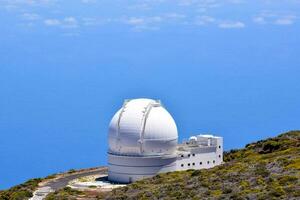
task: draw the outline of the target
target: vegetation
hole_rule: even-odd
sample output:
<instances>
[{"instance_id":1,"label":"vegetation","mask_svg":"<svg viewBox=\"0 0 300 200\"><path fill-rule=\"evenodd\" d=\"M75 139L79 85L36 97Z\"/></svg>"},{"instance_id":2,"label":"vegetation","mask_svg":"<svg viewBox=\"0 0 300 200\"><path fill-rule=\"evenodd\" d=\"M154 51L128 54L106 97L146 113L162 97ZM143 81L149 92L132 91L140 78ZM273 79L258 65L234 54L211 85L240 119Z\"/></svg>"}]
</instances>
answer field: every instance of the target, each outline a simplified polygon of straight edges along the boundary
<instances>
[{"instance_id":1,"label":"vegetation","mask_svg":"<svg viewBox=\"0 0 300 200\"><path fill-rule=\"evenodd\" d=\"M44 178L40 178L32 179L24 183L13 187L7 190L0 190L0 200L26 200L33 196L33 193L37 188L40 182L50 180L55 178L60 175L67 174L72 174L80 172L87 170L91 170L96 169L98 168L91 168L87 169L83 169L77 170L71 169L65 173L55 174L50 175Z\"/></svg>"},{"instance_id":2,"label":"vegetation","mask_svg":"<svg viewBox=\"0 0 300 200\"><path fill-rule=\"evenodd\" d=\"M152 178L142 180L129 185L127 187L119 188L114 190L104 198L109 199L300 199L300 131L292 131L273 138L271 138L246 145L244 149L230 151L225 153L224 164L211 169L203 170L192 170L160 174Z\"/></svg>"},{"instance_id":3,"label":"vegetation","mask_svg":"<svg viewBox=\"0 0 300 200\"><path fill-rule=\"evenodd\" d=\"M32 179L24 183L11 188L9 190L1 191L0 192L0 200L24 200L28 199L33 196L34 189L35 190L38 186L38 184L43 180L38 178L39 179Z\"/></svg>"},{"instance_id":4,"label":"vegetation","mask_svg":"<svg viewBox=\"0 0 300 200\"><path fill-rule=\"evenodd\" d=\"M48 195L45 200L74 200L78 198L79 196L84 194L83 192L76 190L73 189L69 187L65 187L65 188L59 190Z\"/></svg>"}]
</instances>

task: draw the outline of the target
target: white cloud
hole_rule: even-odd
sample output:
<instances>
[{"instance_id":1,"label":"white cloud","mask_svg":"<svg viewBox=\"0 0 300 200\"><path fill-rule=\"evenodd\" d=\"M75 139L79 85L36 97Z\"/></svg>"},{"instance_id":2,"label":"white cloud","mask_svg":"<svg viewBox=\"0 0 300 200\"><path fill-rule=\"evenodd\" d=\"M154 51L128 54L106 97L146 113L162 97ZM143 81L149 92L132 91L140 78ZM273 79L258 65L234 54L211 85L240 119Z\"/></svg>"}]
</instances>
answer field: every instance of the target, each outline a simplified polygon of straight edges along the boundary
<instances>
[{"instance_id":1,"label":"white cloud","mask_svg":"<svg viewBox=\"0 0 300 200\"><path fill-rule=\"evenodd\" d=\"M292 25L294 22L296 18L296 16L285 16L281 17L277 19L276 19L274 23L278 25Z\"/></svg>"},{"instance_id":2,"label":"white cloud","mask_svg":"<svg viewBox=\"0 0 300 200\"><path fill-rule=\"evenodd\" d=\"M152 16L150 17L134 17L124 18L119 21L123 21L122 22L129 25L133 27L131 28L136 31L149 30L157 30L159 29L159 25L163 20L164 19L160 16Z\"/></svg>"},{"instance_id":3,"label":"white cloud","mask_svg":"<svg viewBox=\"0 0 300 200\"><path fill-rule=\"evenodd\" d=\"M2 0L1 2L0 0L0 4L4 5L8 7L14 7L29 6L46 6L53 5L57 3L57 0Z\"/></svg>"},{"instance_id":4,"label":"white cloud","mask_svg":"<svg viewBox=\"0 0 300 200\"><path fill-rule=\"evenodd\" d=\"M119 0L115 1L91 0L79 0L78 2L87 9L92 7L81 4L99 3L104 8L110 6L118 6L112 9L111 15L102 12L96 13L85 10L69 17L60 17L64 14L66 16L71 13L60 0L0 0L0 8L5 8L9 9L18 15L21 23L27 24L32 23L39 26L39 21L48 26L56 26L65 29L75 29L84 26L95 26L107 24L120 25L120 24L127 25L129 28L137 30L156 30L169 25L174 25L178 26L187 25L211 25L223 28L243 28L246 26L242 19L238 19L222 18L218 18L215 16L222 16L223 9L227 12L228 7L239 6L239 9L248 2L244 0L223 0L225 1L212 0L135 0L130 3ZM256 15L250 15L250 19L254 24L290 25L295 23L298 17L291 12L274 12L266 10L256 13ZM242 17L249 17L247 13ZM223 5L222 9L218 8ZM40 15L33 12L38 12ZM168 11L164 11L168 8ZM215 15L210 14L215 13Z\"/></svg>"},{"instance_id":5,"label":"white cloud","mask_svg":"<svg viewBox=\"0 0 300 200\"><path fill-rule=\"evenodd\" d=\"M44 20L44 24L48 26L58 26L62 28L76 28L80 25L78 25L78 20L77 22L76 18L72 17L67 17L61 20L59 19L48 19Z\"/></svg>"},{"instance_id":6,"label":"white cloud","mask_svg":"<svg viewBox=\"0 0 300 200\"><path fill-rule=\"evenodd\" d=\"M244 28L245 26L246 25L242 22L238 21L235 22L231 21L230 22L228 21L226 22L221 22L218 24L219 28L229 29Z\"/></svg>"},{"instance_id":7,"label":"white cloud","mask_svg":"<svg viewBox=\"0 0 300 200\"><path fill-rule=\"evenodd\" d=\"M63 27L66 28L77 28L78 26L78 22L76 18L72 17L66 17L65 19L64 17L63 23Z\"/></svg>"},{"instance_id":8,"label":"white cloud","mask_svg":"<svg viewBox=\"0 0 300 200\"><path fill-rule=\"evenodd\" d=\"M44 19L44 24L48 26L57 26L61 24L60 20L56 19L46 19L45 21Z\"/></svg>"},{"instance_id":9,"label":"white cloud","mask_svg":"<svg viewBox=\"0 0 300 200\"><path fill-rule=\"evenodd\" d=\"M240 28L244 28L245 26L246 25L242 22L241 21L237 21L223 20L212 17L212 16L203 15L201 16L197 16L195 19L194 24L196 25L200 25L202 26L211 24L214 25L218 26L220 28L229 29Z\"/></svg>"},{"instance_id":10,"label":"white cloud","mask_svg":"<svg viewBox=\"0 0 300 200\"><path fill-rule=\"evenodd\" d=\"M150 17L131 17L129 18L124 20L125 23L131 25L144 25L149 24L158 23L162 21L162 17L158 16L154 16Z\"/></svg>"},{"instance_id":11,"label":"white cloud","mask_svg":"<svg viewBox=\"0 0 300 200\"><path fill-rule=\"evenodd\" d=\"M128 9L141 10L147 10L151 9L151 6L147 3L139 3L141 4L137 4L128 6Z\"/></svg>"},{"instance_id":12,"label":"white cloud","mask_svg":"<svg viewBox=\"0 0 300 200\"><path fill-rule=\"evenodd\" d=\"M22 19L30 21L34 21L40 19L40 16L38 14L32 13L23 13L22 18Z\"/></svg>"},{"instance_id":13,"label":"white cloud","mask_svg":"<svg viewBox=\"0 0 300 200\"><path fill-rule=\"evenodd\" d=\"M97 20L94 18L82 18L83 25L88 26L92 26L97 25Z\"/></svg>"},{"instance_id":14,"label":"white cloud","mask_svg":"<svg viewBox=\"0 0 300 200\"><path fill-rule=\"evenodd\" d=\"M253 18L253 22L257 23L258 24L263 24L267 23L265 17L261 16L257 16Z\"/></svg>"},{"instance_id":15,"label":"white cloud","mask_svg":"<svg viewBox=\"0 0 300 200\"><path fill-rule=\"evenodd\" d=\"M243 0L227 0L228 3L236 4L240 4L246 2Z\"/></svg>"},{"instance_id":16,"label":"white cloud","mask_svg":"<svg viewBox=\"0 0 300 200\"><path fill-rule=\"evenodd\" d=\"M202 16L197 16L195 20L195 24L198 25L206 25L212 23L213 23L217 20L213 17L204 15Z\"/></svg>"},{"instance_id":17,"label":"white cloud","mask_svg":"<svg viewBox=\"0 0 300 200\"><path fill-rule=\"evenodd\" d=\"M262 11L254 17L253 18L253 22L259 24L266 24L285 25L290 25L294 24L297 18L297 16L292 13L288 12L280 12L266 11Z\"/></svg>"},{"instance_id":18,"label":"white cloud","mask_svg":"<svg viewBox=\"0 0 300 200\"><path fill-rule=\"evenodd\" d=\"M139 32L148 30L153 31L155 31L161 29L157 26L150 26L146 25L142 25L140 26L136 26L131 29L134 31Z\"/></svg>"},{"instance_id":19,"label":"white cloud","mask_svg":"<svg viewBox=\"0 0 300 200\"><path fill-rule=\"evenodd\" d=\"M82 3L88 4L93 3L97 3L97 0L81 0Z\"/></svg>"},{"instance_id":20,"label":"white cloud","mask_svg":"<svg viewBox=\"0 0 300 200\"><path fill-rule=\"evenodd\" d=\"M113 20L112 21L116 22L120 22L124 24L130 25L132 29L136 31L137 30L141 31L142 30L159 30L161 25L172 24L176 23L177 25L179 22L183 22L186 17L184 14L172 12L170 13L162 13L161 15L153 16L148 16L128 17L124 17L119 19Z\"/></svg>"},{"instance_id":21,"label":"white cloud","mask_svg":"<svg viewBox=\"0 0 300 200\"><path fill-rule=\"evenodd\" d=\"M94 26L107 24L115 21L114 19L110 18L99 18L89 17L85 17L80 19L82 25L83 24L85 26Z\"/></svg>"},{"instance_id":22,"label":"white cloud","mask_svg":"<svg viewBox=\"0 0 300 200\"><path fill-rule=\"evenodd\" d=\"M196 0L179 0L179 3L177 3L181 6L190 6L196 3L198 1Z\"/></svg>"},{"instance_id":23,"label":"white cloud","mask_svg":"<svg viewBox=\"0 0 300 200\"><path fill-rule=\"evenodd\" d=\"M130 25L138 25L145 24L145 19L143 18L132 17L130 18L126 20L125 19L125 23L129 24Z\"/></svg>"},{"instance_id":24,"label":"white cloud","mask_svg":"<svg viewBox=\"0 0 300 200\"><path fill-rule=\"evenodd\" d=\"M183 19L187 17L183 14L173 13L168 13L164 14L165 19L166 18L173 19Z\"/></svg>"}]
</instances>

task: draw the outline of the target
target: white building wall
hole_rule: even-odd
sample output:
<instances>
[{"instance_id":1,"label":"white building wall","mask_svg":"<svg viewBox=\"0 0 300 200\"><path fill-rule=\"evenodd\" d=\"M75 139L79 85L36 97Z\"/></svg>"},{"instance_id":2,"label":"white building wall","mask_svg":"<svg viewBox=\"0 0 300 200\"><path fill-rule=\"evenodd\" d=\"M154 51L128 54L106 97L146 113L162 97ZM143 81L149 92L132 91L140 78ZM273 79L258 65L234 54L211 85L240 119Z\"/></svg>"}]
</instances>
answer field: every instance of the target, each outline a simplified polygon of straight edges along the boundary
<instances>
[{"instance_id":1,"label":"white building wall","mask_svg":"<svg viewBox=\"0 0 300 200\"><path fill-rule=\"evenodd\" d=\"M223 138L221 137L217 137L216 140L217 144L215 145L217 146L216 153L218 157L221 165L222 161L223 163Z\"/></svg>"},{"instance_id":2,"label":"white building wall","mask_svg":"<svg viewBox=\"0 0 300 200\"><path fill-rule=\"evenodd\" d=\"M177 156L176 166L177 170L199 169L204 169L213 167L222 164L223 160L223 138L221 137L215 137L205 138L201 137L200 140L200 144L204 146L200 147L191 148L190 151L185 152L181 151L178 152L178 158ZM199 136L198 138L198 143L199 141Z\"/></svg>"},{"instance_id":3,"label":"white building wall","mask_svg":"<svg viewBox=\"0 0 300 200\"><path fill-rule=\"evenodd\" d=\"M176 171L176 155L162 156L145 156L141 157L137 156L125 156L110 154L108 154L108 178L110 181L122 183L128 183L136 181L145 178L154 176L159 173L163 173L171 171Z\"/></svg>"},{"instance_id":4,"label":"white building wall","mask_svg":"<svg viewBox=\"0 0 300 200\"><path fill-rule=\"evenodd\" d=\"M193 153L189 153L183 157L180 154L177 158L176 166L177 170L199 169L211 168L222 163L222 154L219 158L219 154L216 153L216 152L213 152L209 153L198 153L200 154Z\"/></svg>"},{"instance_id":5,"label":"white building wall","mask_svg":"<svg viewBox=\"0 0 300 200\"><path fill-rule=\"evenodd\" d=\"M192 169L204 169L211 168L218 165L222 164L223 160L223 138L219 137L215 137L206 139L200 137L202 146L189 147L189 151L177 151L177 155L151 156L134 156L118 155L110 153L108 155L108 177L110 181L122 183L128 183L136 181L145 178L155 176L156 174L174 171L178 171Z\"/></svg>"}]
</instances>

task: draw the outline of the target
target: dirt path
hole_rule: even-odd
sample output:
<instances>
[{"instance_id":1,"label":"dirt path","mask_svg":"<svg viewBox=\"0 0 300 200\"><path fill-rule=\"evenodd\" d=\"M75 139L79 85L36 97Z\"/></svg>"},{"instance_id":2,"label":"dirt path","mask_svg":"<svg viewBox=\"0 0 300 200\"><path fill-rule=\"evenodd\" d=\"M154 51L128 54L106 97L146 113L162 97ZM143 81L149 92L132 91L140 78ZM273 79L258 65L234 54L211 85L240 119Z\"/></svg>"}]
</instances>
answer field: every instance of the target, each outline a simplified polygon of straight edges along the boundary
<instances>
[{"instance_id":1,"label":"dirt path","mask_svg":"<svg viewBox=\"0 0 300 200\"><path fill-rule=\"evenodd\" d=\"M83 171L70 174L64 174L52 180L50 180L42 184L34 193L32 198L29 199L31 200L42 200L50 193L58 190L67 186L69 182L75 179L76 179L87 176L101 174L106 174L107 172L107 168L103 167L101 168L100 168L89 170L85 170Z\"/></svg>"}]
</instances>

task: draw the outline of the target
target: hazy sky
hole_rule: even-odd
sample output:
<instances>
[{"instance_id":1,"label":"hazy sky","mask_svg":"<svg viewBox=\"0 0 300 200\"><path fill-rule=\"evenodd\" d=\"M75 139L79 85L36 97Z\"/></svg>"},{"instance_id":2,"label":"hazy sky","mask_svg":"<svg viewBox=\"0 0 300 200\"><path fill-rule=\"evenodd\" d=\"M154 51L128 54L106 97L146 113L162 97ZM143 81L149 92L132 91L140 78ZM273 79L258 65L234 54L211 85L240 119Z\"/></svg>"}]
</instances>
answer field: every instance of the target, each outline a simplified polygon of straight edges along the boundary
<instances>
[{"instance_id":1,"label":"hazy sky","mask_svg":"<svg viewBox=\"0 0 300 200\"><path fill-rule=\"evenodd\" d=\"M178 127L181 139L200 133L212 133L223 136L226 149L239 148L252 141L273 136L285 131L300 128L300 0L146 0L71 0L0 0L0 188L6 188L31 178L45 176L53 173L70 169L106 165L106 140L108 123L116 110L122 105L124 99L142 97L160 99L174 117Z\"/></svg>"}]
</instances>

